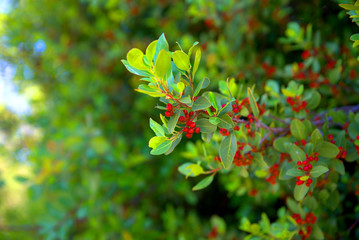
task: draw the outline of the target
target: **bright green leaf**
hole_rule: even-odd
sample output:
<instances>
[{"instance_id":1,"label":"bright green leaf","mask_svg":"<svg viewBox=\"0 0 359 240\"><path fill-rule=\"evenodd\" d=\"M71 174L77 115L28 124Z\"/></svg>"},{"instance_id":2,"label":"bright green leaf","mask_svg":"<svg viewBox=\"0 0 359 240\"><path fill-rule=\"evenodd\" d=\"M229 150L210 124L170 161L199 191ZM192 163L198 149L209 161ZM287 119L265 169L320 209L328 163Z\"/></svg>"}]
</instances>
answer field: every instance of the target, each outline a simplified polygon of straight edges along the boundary
<instances>
[{"instance_id":1,"label":"bright green leaf","mask_svg":"<svg viewBox=\"0 0 359 240\"><path fill-rule=\"evenodd\" d=\"M234 133L232 133L228 136L225 136L222 141L219 150L219 154L222 161L222 163L225 169L228 169L231 165L234 158L235 153L237 148L237 144L236 137Z\"/></svg>"},{"instance_id":2,"label":"bright green leaf","mask_svg":"<svg viewBox=\"0 0 359 240\"><path fill-rule=\"evenodd\" d=\"M181 51L178 50L174 52L172 56L175 64L180 70L183 70L187 72L189 70L190 66L189 56L185 53Z\"/></svg>"}]
</instances>

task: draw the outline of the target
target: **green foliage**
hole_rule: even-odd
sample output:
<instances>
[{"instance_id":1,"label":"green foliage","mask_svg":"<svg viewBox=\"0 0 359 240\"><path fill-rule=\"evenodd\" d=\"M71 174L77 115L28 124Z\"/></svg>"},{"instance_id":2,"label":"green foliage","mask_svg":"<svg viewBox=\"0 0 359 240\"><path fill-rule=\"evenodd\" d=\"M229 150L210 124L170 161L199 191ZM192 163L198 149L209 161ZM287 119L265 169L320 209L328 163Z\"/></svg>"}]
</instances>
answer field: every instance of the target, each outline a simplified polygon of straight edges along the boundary
<instances>
[{"instance_id":1,"label":"green foliage","mask_svg":"<svg viewBox=\"0 0 359 240\"><path fill-rule=\"evenodd\" d=\"M254 1L250 0L214 2L202 1L130 1L107 0L91 1L25 1L13 1L14 7L9 13L0 15L1 57L17 68L14 82L31 103L32 113L28 116L18 117L1 106L0 126L2 133L1 153L4 159L0 174L2 226L1 238L12 239L299 239L308 224L298 224L292 214L299 214L303 220L311 212L317 217L309 239L358 239L359 231L350 227L358 217L358 205L355 199L358 183L359 110L357 106L359 87L356 56L356 49L347 46L359 44L355 31L336 1ZM339 1L354 23L358 23L357 3ZM186 135L187 120L194 122L201 132ZM30 151L27 165L14 159L25 149ZM308 160L313 169L303 170L305 161L317 154L318 160ZM37 51L37 45L40 40L46 44L46 51ZM183 110L193 113L186 121L180 121L187 116ZM23 133L30 125L32 134ZM168 103L174 108L166 114Z\"/></svg>"}]
</instances>

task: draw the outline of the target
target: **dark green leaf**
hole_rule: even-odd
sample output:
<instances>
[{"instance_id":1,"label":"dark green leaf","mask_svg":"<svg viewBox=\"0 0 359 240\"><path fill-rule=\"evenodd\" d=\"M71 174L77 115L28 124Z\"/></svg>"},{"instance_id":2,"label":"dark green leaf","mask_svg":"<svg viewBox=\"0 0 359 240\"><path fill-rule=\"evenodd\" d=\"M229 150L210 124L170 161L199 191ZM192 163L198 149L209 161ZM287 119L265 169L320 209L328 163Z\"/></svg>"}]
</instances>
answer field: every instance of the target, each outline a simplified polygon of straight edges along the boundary
<instances>
[{"instance_id":1,"label":"dark green leaf","mask_svg":"<svg viewBox=\"0 0 359 240\"><path fill-rule=\"evenodd\" d=\"M203 96L200 96L199 98L194 101L192 108L193 111L202 110L207 108L211 106L211 104L207 97Z\"/></svg>"},{"instance_id":2,"label":"dark green leaf","mask_svg":"<svg viewBox=\"0 0 359 240\"><path fill-rule=\"evenodd\" d=\"M194 93L194 97L195 97L199 94L200 90L205 88L209 85L210 81L208 78L203 78L198 84L196 88Z\"/></svg>"},{"instance_id":3,"label":"dark green leaf","mask_svg":"<svg viewBox=\"0 0 359 240\"><path fill-rule=\"evenodd\" d=\"M236 137L234 133L232 133L228 136L225 136L222 141L220 146L219 153L223 165L225 169L228 169L231 165L234 158L235 153L237 149L237 144Z\"/></svg>"},{"instance_id":4,"label":"dark green leaf","mask_svg":"<svg viewBox=\"0 0 359 240\"><path fill-rule=\"evenodd\" d=\"M294 176L294 177L298 176L302 176L304 175L303 171L298 169L298 167L296 167L289 169L286 173L286 175L290 176Z\"/></svg>"},{"instance_id":5,"label":"dark green leaf","mask_svg":"<svg viewBox=\"0 0 359 240\"><path fill-rule=\"evenodd\" d=\"M302 185L296 185L294 189L294 199L297 201L301 201L305 196L309 190L309 186L308 188L305 184L300 184Z\"/></svg>"},{"instance_id":6,"label":"dark green leaf","mask_svg":"<svg viewBox=\"0 0 359 240\"><path fill-rule=\"evenodd\" d=\"M339 151L338 147L335 145L326 141L324 141L316 148L316 152L318 152L320 157L330 158L334 158L338 155Z\"/></svg>"},{"instance_id":7,"label":"dark green leaf","mask_svg":"<svg viewBox=\"0 0 359 240\"><path fill-rule=\"evenodd\" d=\"M204 188L205 188L211 184L214 178L214 177L215 176L211 175L206 177L197 184L191 189L194 191L200 190Z\"/></svg>"},{"instance_id":8,"label":"dark green leaf","mask_svg":"<svg viewBox=\"0 0 359 240\"><path fill-rule=\"evenodd\" d=\"M290 148L289 149L289 153L292 159L295 163L299 161L304 161L306 158L305 152L300 148L294 144L291 144Z\"/></svg>"},{"instance_id":9,"label":"dark green leaf","mask_svg":"<svg viewBox=\"0 0 359 240\"><path fill-rule=\"evenodd\" d=\"M339 174L344 175L345 173L345 169L344 165L340 160L334 159L333 162L333 167Z\"/></svg>"},{"instance_id":10,"label":"dark green leaf","mask_svg":"<svg viewBox=\"0 0 359 240\"><path fill-rule=\"evenodd\" d=\"M251 89L249 88L247 88L247 95L249 99L250 102L250 106L252 110L254 116L257 117L258 117L259 113L258 107L253 94Z\"/></svg>"},{"instance_id":11,"label":"dark green leaf","mask_svg":"<svg viewBox=\"0 0 359 240\"><path fill-rule=\"evenodd\" d=\"M285 137L281 137L279 138L278 138L274 141L273 146L277 151L282 153L286 153L288 152L288 148L291 143L289 142L289 138Z\"/></svg>"},{"instance_id":12,"label":"dark green leaf","mask_svg":"<svg viewBox=\"0 0 359 240\"><path fill-rule=\"evenodd\" d=\"M199 127L200 128L202 133L213 133L217 128L217 126L211 123L210 123L208 119L203 118L201 119L200 119L196 121L197 127Z\"/></svg>"},{"instance_id":13,"label":"dark green leaf","mask_svg":"<svg viewBox=\"0 0 359 240\"><path fill-rule=\"evenodd\" d=\"M227 129L235 127L234 126L234 124L231 117L229 115L225 114L226 115L223 115L217 118L221 121L218 123L218 127Z\"/></svg>"},{"instance_id":14,"label":"dark green leaf","mask_svg":"<svg viewBox=\"0 0 359 240\"><path fill-rule=\"evenodd\" d=\"M317 129L316 129L312 132L310 141L314 144L315 147L323 141L323 138L319 130Z\"/></svg>"},{"instance_id":15,"label":"dark green leaf","mask_svg":"<svg viewBox=\"0 0 359 240\"><path fill-rule=\"evenodd\" d=\"M293 136L299 140L306 139L306 130L305 126L300 120L296 119L295 119L291 122L290 129L290 130Z\"/></svg>"},{"instance_id":16,"label":"dark green leaf","mask_svg":"<svg viewBox=\"0 0 359 240\"><path fill-rule=\"evenodd\" d=\"M218 106L215 94L213 92L209 92L208 95L210 101L213 107L218 111Z\"/></svg>"},{"instance_id":17,"label":"dark green leaf","mask_svg":"<svg viewBox=\"0 0 359 240\"><path fill-rule=\"evenodd\" d=\"M171 135L172 134L176 126L181 113L180 109L178 109L173 113L175 114L171 117L170 118L168 122L167 129L168 127L168 131Z\"/></svg>"},{"instance_id":18,"label":"dark green leaf","mask_svg":"<svg viewBox=\"0 0 359 240\"><path fill-rule=\"evenodd\" d=\"M327 172L329 169L327 167L319 165L320 166L314 166L310 172L310 175L315 178L316 178Z\"/></svg>"}]
</instances>

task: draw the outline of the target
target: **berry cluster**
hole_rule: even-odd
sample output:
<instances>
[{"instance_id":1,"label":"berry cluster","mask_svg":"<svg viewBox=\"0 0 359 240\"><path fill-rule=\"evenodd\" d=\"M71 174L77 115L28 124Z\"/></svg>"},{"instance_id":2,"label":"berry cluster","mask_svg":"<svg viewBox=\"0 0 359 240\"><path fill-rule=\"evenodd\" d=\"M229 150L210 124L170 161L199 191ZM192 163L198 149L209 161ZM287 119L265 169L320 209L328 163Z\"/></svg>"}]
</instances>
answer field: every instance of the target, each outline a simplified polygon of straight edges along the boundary
<instances>
[{"instance_id":1,"label":"berry cluster","mask_svg":"<svg viewBox=\"0 0 359 240\"><path fill-rule=\"evenodd\" d=\"M193 134L196 133L200 133L200 128L196 126L196 123L189 120L186 123L186 127L183 128L183 133L184 131L186 133L186 137L190 139L191 137L192 139Z\"/></svg>"},{"instance_id":2,"label":"berry cluster","mask_svg":"<svg viewBox=\"0 0 359 240\"><path fill-rule=\"evenodd\" d=\"M238 99L237 101L236 99L235 102L232 106L232 110L234 114L235 114L239 113L242 109L244 107L249 107L249 100L247 96L246 98L245 98L239 103ZM241 118L240 117L240 115L236 116L237 119Z\"/></svg>"},{"instance_id":3,"label":"berry cluster","mask_svg":"<svg viewBox=\"0 0 359 240\"><path fill-rule=\"evenodd\" d=\"M307 144L306 140L302 139L303 140L298 141L300 142L296 141L294 143L295 145L300 146L300 145L305 146Z\"/></svg>"},{"instance_id":4,"label":"berry cluster","mask_svg":"<svg viewBox=\"0 0 359 240\"><path fill-rule=\"evenodd\" d=\"M192 111L188 112L185 108L183 111L184 116L180 116L179 118L179 122L183 123L189 121L194 114L194 112Z\"/></svg>"},{"instance_id":5,"label":"berry cluster","mask_svg":"<svg viewBox=\"0 0 359 240\"><path fill-rule=\"evenodd\" d=\"M269 64L265 63L262 64L262 69L265 71L266 75L267 78L271 78L274 74L276 71L276 67L274 66L270 66Z\"/></svg>"},{"instance_id":6,"label":"berry cluster","mask_svg":"<svg viewBox=\"0 0 359 240\"><path fill-rule=\"evenodd\" d=\"M344 148L340 146L339 148L339 152L337 156L336 157L337 159L341 159L344 160L346 158L347 152Z\"/></svg>"},{"instance_id":7,"label":"berry cluster","mask_svg":"<svg viewBox=\"0 0 359 240\"><path fill-rule=\"evenodd\" d=\"M314 225L317 219L317 217L312 213L307 213L304 219L303 220L300 216L300 214L294 213L292 216L300 227L299 235L301 235L301 239L304 240L310 237L310 236L312 232L312 225Z\"/></svg>"},{"instance_id":8,"label":"berry cluster","mask_svg":"<svg viewBox=\"0 0 359 240\"><path fill-rule=\"evenodd\" d=\"M240 143L238 140L237 143L237 150L234 157L233 163L237 166L246 166L251 164L253 160L253 157L251 153L249 152L246 153L242 156L241 152L244 148L246 144L247 143Z\"/></svg>"},{"instance_id":9,"label":"berry cluster","mask_svg":"<svg viewBox=\"0 0 359 240\"><path fill-rule=\"evenodd\" d=\"M334 140L334 136L331 134L328 135L328 140L333 144L335 144L336 141Z\"/></svg>"},{"instance_id":10,"label":"berry cluster","mask_svg":"<svg viewBox=\"0 0 359 240\"><path fill-rule=\"evenodd\" d=\"M357 151L357 155L359 155L359 145L355 145L355 150ZM356 138L356 140L359 140L359 135L357 135Z\"/></svg>"},{"instance_id":11,"label":"berry cluster","mask_svg":"<svg viewBox=\"0 0 359 240\"><path fill-rule=\"evenodd\" d=\"M302 161L298 161L297 164L299 166L298 169L303 171L305 172L305 176L304 177L306 176L309 177L305 180L304 181L303 177L298 176L297 179L296 183L297 185L301 185L305 183L308 188L313 181L309 178L310 174L309 172L313 167L311 163L311 162L320 160L319 159L319 153L316 152L308 156L306 153L306 160Z\"/></svg>"},{"instance_id":12,"label":"berry cluster","mask_svg":"<svg viewBox=\"0 0 359 240\"><path fill-rule=\"evenodd\" d=\"M274 185L275 183L276 185L276 179L278 178L279 174L279 164L277 163L275 164L269 168L269 172L270 174L268 178L267 177L266 181Z\"/></svg>"},{"instance_id":13,"label":"berry cluster","mask_svg":"<svg viewBox=\"0 0 359 240\"><path fill-rule=\"evenodd\" d=\"M219 156L215 156L214 159L214 161L219 162L221 162L221 158Z\"/></svg>"},{"instance_id":14,"label":"berry cluster","mask_svg":"<svg viewBox=\"0 0 359 240\"><path fill-rule=\"evenodd\" d=\"M169 103L166 105L166 110L168 111L165 112L165 116L168 117L173 116L174 112L173 109L173 105Z\"/></svg>"},{"instance_id":15,"label":"berry cluster","mask_svg":"<svg viewBox=\"0 0 359 240\"><path fill-rule=\"evenodd\" d=\"M229 136L230 134L230 133L227 129L221 128L220 129L219 133L223 136Z\"/></svg>"},{"instance_id":16,"label":"berry cluster","mask_svg":"<svg viewBox=\"0 0 359 240\"><path fill-rule=\"evenodd\" d=\"M302 110L305 110L307 114L309 112L307 108L306 110L307 102L305 101L301 101L300 96L295 96L297 97L287 97L286 101L288 101L286 102L292 106L292 110L296 112L298 112Z\"/></svg>"}]
</instances>

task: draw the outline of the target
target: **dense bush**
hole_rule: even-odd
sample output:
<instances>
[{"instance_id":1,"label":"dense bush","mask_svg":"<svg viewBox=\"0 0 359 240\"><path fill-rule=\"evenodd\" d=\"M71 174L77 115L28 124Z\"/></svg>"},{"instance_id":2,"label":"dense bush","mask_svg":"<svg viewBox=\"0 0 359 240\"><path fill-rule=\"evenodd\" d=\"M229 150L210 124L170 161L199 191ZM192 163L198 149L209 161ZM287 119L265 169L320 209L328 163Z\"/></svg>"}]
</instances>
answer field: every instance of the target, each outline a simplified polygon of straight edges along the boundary
<instances>
[{"instance_id":1,"label":"dense bush","mask_svg":"<svg viewBox=\"0 0 359 240\"><path fill-rule=\"evenodd\" d=\"M358 239L358 154L359 136L358 98L359 86L357 54L349 39L357 30L338 4L346 1L251 1L121 1L117 0L79 1L12 1L13 8L3 17L1 58L16 67L17 73L14 81L31 102L32 112L28 117L17 117L6 109L2 109L1 124L6 140L1 150L10 166L23 167L24 163L15 163L19 152L29 149L27 172L20 171L14 177L28 193L13 188L8 177L3 179L2 192L2 218L0 235L5 239L244 239L299 239L307 236L318 239ZM15 190L21 195L22 200L10 205ZM351 14L356 20L356 6L343 5ZM18 131L25 126L32 129L31 134ZM124 66L133 73L142 77L131 76ZM1 167L4 177L7 169Z\"/></svg>"}]
</instances>

